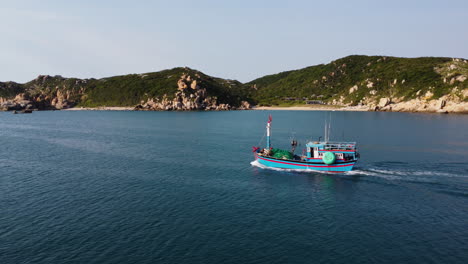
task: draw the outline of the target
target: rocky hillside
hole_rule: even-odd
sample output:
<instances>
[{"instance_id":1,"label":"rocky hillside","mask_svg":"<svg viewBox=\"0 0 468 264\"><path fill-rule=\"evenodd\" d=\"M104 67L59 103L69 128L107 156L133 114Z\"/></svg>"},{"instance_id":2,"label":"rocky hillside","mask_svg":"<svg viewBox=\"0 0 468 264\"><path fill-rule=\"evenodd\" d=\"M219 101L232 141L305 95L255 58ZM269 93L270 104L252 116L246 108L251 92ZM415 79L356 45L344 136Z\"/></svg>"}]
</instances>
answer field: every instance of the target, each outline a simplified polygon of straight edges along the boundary
<instances>
[{"instance_id":1,"label":"rocky hillside","mask_svg":"<svg viewBox=\"0 0 468 264\"><path fill-rule=\"evenodd\" d=\"M402 58L378 56L349 56L324 65L319 65L262 77L246 84L254 91L250 94L259 105L286 105L310 103L322 103L349 106L359 106L366 109L388 111L433 111L468 112L468 60L460 59L427 57L423 58Z\"/></svg>"},{"instance_id":2,"label":"rocky hillside","mask_svg":"<svg viewBox=\"0 0 468 264\"><path fill-rule=\"evenodd\" d=\"M468 61L464 59L427 57L421 58L403 58L379 56L349 56L329 63L266 76L244 84L237 81L212 77L190 68L176 68L153 73L135 74L98 79L65 78L58 76L41 75L34 80L24 84L10 82L0 83L0 110L41 109L60 109L74 107L131 106L138 110L213 110L250 109L250 104L265 105L277 105L324 104L355 107L361 110L384 111L461 112L468 112Z\"/></svg>"},{"instance_id":3,"label":"rocky hillside","mask_svg":"<svg viewBox=\"0 0 468 264\"><path fill-rule=\"evenodd\" d=\"M34 80L24 84L19 84L11 82L0 83L0 108L4 110L37 109L41 110L50 109L63 109L77 106L87 107L110 106L132 106L139 110L224 110L240 108L250 108L245 96L247 88L237 81L215 78L189 68L176 68L159 72L142 74L135 74L98 79L88 79L66 78L59 76L40 75Z\"/></svg>"}]
</instances>

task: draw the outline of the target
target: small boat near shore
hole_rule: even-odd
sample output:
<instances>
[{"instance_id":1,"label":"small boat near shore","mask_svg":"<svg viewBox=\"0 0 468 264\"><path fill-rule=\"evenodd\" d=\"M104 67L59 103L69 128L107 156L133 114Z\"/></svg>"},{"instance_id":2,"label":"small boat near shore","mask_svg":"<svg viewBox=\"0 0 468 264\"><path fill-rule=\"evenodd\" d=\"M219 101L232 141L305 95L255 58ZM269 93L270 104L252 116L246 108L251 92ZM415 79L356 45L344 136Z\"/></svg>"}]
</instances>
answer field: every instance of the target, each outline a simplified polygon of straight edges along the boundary
<instances>
[{"instance_id":1,"label":"small boat near shore","mask_svg":"<svg viewBox=\"0 0 468 264\"><path fill-rule=\"evenodd\" d=\"M325 137L323 142L320 137L318 141L310 141L305 144L306 148L302 155L295 155L294 151L297 146L297 141L292 139L292 151L277 149L271 147L271 128L272 118L270 114L266 129L267 140L265 148L253 147L254 156L257 162L265 167L285 169L316 171L320 171L334 173L341 173L351 171L356 163L360 156L357 150L356 142L345 142L329 141L330 125L325 124Z\"/></svg>"},{"instance_id":2,"label":"small boat near shore","mask_svg":"<svg viewBox=\"0 0 468 264\"><path fill-rule=\"evenodd\" d=\"M14 109L13 114L25 114L34 112L30 109L26 109L19 111L15 110Z\"/></svg>"}]
</instances>

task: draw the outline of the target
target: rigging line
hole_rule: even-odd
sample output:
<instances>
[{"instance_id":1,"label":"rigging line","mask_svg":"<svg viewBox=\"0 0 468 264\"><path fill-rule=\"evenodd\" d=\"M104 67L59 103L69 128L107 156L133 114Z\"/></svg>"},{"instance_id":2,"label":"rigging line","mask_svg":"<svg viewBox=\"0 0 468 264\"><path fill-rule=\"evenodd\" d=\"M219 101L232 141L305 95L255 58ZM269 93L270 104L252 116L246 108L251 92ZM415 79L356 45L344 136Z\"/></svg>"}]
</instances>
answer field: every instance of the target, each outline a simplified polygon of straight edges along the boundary
<instances>
[{"instance_id":1,"label":"rigging line","mask_svg":"<svg viewBox=\"0 0 468 264\"><path fill-rule=\"evenodd\" d=\"M264 138L266 134L266 131L265 131L261 139L257 145L260 146L260 145Z\"/></svg>"},{"instance_id":2,"label":"rigging line","mask_svg":"<svg viewBox=\"0 0 468 264\"><path fill-rule=\"evenodd\" d=\"M325 143L327 141L326 136L327 138L327 114L325 111L325 116L324 121L325 119L324 126L324 135L323 135Z\"/></svg>"},{"instance_id":3,"label":"rigging line","mask_svg":"<svg viewBox=\"0 0 468 264\"><path fill-rule=\"evenodd\" d=\"M344 127L345 120L344 115L345 114L341 113L341 118L342 116L341 120L342 136L342 141L346 140L345 139L344 134L345 133L344 129L345 125Z\"/></svg>"}]
</instances>

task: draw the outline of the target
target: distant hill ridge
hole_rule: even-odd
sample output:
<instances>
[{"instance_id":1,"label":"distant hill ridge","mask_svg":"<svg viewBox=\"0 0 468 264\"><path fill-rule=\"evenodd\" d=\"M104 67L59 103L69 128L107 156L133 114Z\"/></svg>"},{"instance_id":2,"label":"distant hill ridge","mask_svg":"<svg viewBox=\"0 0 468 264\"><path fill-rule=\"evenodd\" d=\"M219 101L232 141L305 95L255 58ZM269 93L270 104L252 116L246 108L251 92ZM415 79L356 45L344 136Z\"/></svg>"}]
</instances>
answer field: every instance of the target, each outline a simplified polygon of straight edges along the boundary
<instances>
[{"instance_id":1,"label":"distant hill ridge","mask_svg":"<svg viewBox=\"0 0 468 264\"><path fill-rule=\"evenodd\" d=\"M367 56L353 55L324 64L304 68L265 76L246 83L209 76L199 71L188 68L179 68L144 74L132 74L99 79L64 78L60 76L40 76L34 80L23 84L11 82L0 83L0 106L6 110L24 107L44 109L58 109L79 106L91 107L106 106L134 106L142 110L221 110L250 108L250 104L259 105L278 105L283 106L322 102L328 104L359 107L372 110L391 111L427 111L468 112L468 63L467 59L434 57L404 58L381 56Z\"/></svg>"},{"instance_id":2,"label":"distant hill ridge","mask_svg":"<svg viewBox=\"0 0 468 264\"><path fill-rule=\"evenodd\" d=\"M66 78L59 76L41 75L29 82L22 84L12 82L0 83L0 101L3 105L3 110L13 110L25 108L52 109L60 109L74 107L127 106L134 106L142 110L228 110L234 107L243 107L246 87L237 81L212 77L191 68L178 68L151 73L133 74L97 79Z\"/></svg>"}]
</instances>

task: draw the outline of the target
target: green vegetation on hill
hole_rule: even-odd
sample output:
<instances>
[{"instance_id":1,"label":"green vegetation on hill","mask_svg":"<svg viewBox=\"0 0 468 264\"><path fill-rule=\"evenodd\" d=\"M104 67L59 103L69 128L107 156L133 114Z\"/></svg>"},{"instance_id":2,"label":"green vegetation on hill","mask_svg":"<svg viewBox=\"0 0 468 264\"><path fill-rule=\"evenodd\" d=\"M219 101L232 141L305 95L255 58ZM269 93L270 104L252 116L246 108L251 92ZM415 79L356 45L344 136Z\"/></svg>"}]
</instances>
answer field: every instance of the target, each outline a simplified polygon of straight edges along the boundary
<instances>
[{"instance_id":1,"label":"green vegetation on hill","mask_svg":"<svg viewBox=\"0 0 468 264\"><path fill-rule=\"evenodd\" d=\"M13 97L17 94L20 93L24 91L24 89L23 85L17 83L11 82L3 82L5 83L0 82L0 97L8 98Z\"/></svg>"},{"instance_id":2,"label":"green vegetation on hill","mask_svg":"<svg viewBox=\"0 0 468 264\"><path fill-rule=\"evenodd\" d=\"M88 92L80 105L93 107L96 106L133 106L149 98L162 98L165 94L168 98L172 99L178 88L177 82L183 74L194 76L200 76L200 86L207 89L210 96L216 96L220 102L238 105L244 99L242 91L245 89L240 82L211 77L198 71L187 68L176 68L152 73L126 75L107 78L97 80L95 79L89 81L87 85Z\"/></svg>"},{"instance_id":3,"label":"green vegetation on hill","mask_svg":"<svg viewBox=\"0 0 468 264\"><path fill-rule=\"evenodd\" d=\"M462 88L467 87L467 83L450 83L450 79L468 71L468 63L460 61L455 63L451 58L435 58L431 57L417 58L404 58L373 56L359 56L355 55L339 59L328 64L324 64L267 76L254 80L245 85L257 90L251 94L257 103L267 105L284 103L288 100L319 100L330 101L343 95L344 103L356 104L370 95L377 97L402 97L406 100L414 98L429 91L437 98L449 93L455 86ZM453 72L448 76L443 74L451 67L456 67L459 72ZM352 87L356 88L350 93Z\"/></svg>"},{"instance_id":4,"label":"green vegetation on hill","mask_svg":"<svg viewBox=\"0 0 468 264\"><path fill-rule=\"evenodd\" d=\"M170 99L174 98L175 93L178 91L178 81L184 74L197 79L201 88L205 88L209 96L216 97L218 102L238 106L245 97L247 88L243 84L238 81L212 77L195 70L188 68L175 68L158 72L139 74L133 74L97 79L88 79L66 78L59 76L40 76L34 80L24 84L20 84L12 83L21 88L14 90L10 89L6 90L0 84L0 92L4 91L0 96L10 97L15 94L26 91L34 96L41 94L49 95L52 97L56 96L59 90L63 95L69 93L69 100L76 102L78 106L90 107L107 106L134 106L150 98L161 98L165 96Z\"/></svg>"},{"instance_id":5,"label":"green vegetation on hill","mask_svg":"<svg viewBox=\"0 0 468 264\"><path fill-rule=\"evenodd\" d=\"M239 105L243 98L243 90L245 89L240 82L211 77L198 71L187 68L175 68L158 72L141 74L133 74L100 79L93 79L88 81L86 95L79 105L92 107L99 106L133 106L138 104L143 100L150 98L162 98L165 94L168 98L172 99L178 88L177 82L183 74L194 76L200 76L200 86L207 89L209 96L215 96L223 103L228 103L232 105Z\"/></svg>"},{"instance_id":6,"label":"green vegetation on hill","mask_svg":"<svg viewBox=\"0 0 468 264\"><path fill-rule=\"evenodd\" d=\"M183 68L174 68L176 69L167 70L159 72L142 74L133 74L100 79L98 80L90 80L87 86L88 90L84 99L79 105L92 107L97 106L130 106L139 104L141 100L145 100L151 97L161 97L165 94L169 96L173 95L177 89L177 81L183 72Z\"/></svg>"},{"instance_id":7,"label":"green vegetation on hill","mask_svg":"<svg viewBox=\"0 0 468 264\"><path fill-rule=\"evenodd\" d=\"M151 98L161 98L165 95L168 99L172 99L178 91L178 82L183 75L195 77L200 87L206 89L207 96L216 97L219 103L239 106L242 100L261 105L293 105L302 104L308 101L318 101L337 104L358 104L370 99L377 100L384 97L397 98L401 101L429 95L433 99L468 88L468 61L461 59L426 57L420 58L404 58L377 56L365 56L353 55L328 63L261 77L245 84L232 80L212 77L190 68L175 68L158 72L117 76L99 79L64 78L60 76L40 76L34 80L24 84L10 82L0 83L0 97L11 98L20 93L27 92L37 100L50 101L59 97L70 102L74 105L90 107L105 106L134 106Z\"/></svg>"}]
</instances>

